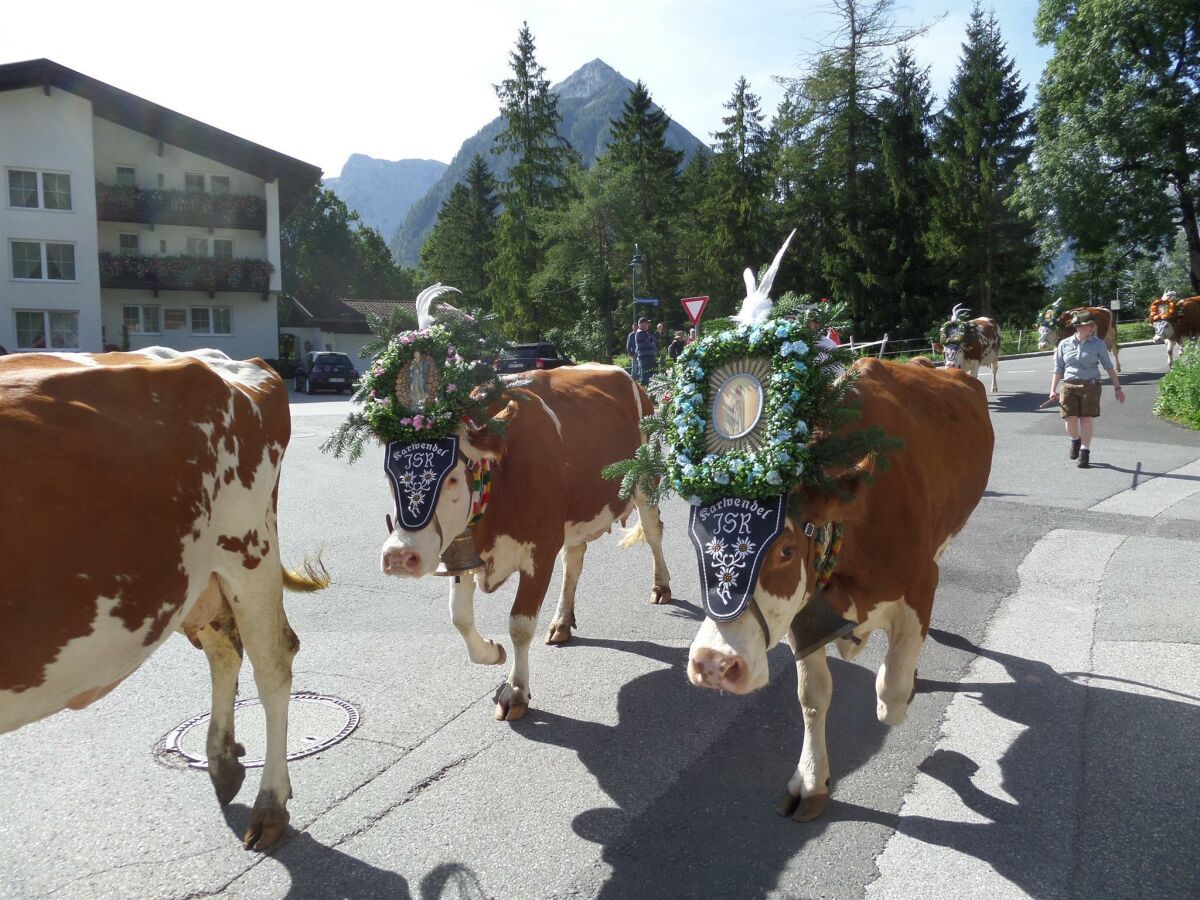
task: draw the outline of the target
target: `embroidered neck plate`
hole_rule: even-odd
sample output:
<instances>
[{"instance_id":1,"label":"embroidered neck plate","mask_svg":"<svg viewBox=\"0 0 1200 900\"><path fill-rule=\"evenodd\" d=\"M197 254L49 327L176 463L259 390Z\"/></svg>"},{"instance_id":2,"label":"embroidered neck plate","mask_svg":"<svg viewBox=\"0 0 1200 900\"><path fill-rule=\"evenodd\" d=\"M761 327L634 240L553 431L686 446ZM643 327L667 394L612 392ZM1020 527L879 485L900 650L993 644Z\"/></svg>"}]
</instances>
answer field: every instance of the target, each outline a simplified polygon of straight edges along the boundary
<instances>
[{"instance_id":1,"label":"embroidered neck plate","mask_svg":"<svg viewBox=\"0 0 1200 900\"><path fill-rule=\"evenodd\" d=\"M769 548L784 531L786 524L786 494L766 500L725 498L706 505L692 506L688 531L698 558L705 610L710 618L720 621L734 620L745 611L753 594L758 574Z\"/></svg>"},{"instance_id":2,"label":"embroidered neck plate","mask_svg":"<svg viewBox=\"0 0 1200 900\"><path fill-rule=\"evenodd\" d=\"M431 519L445 479L458 460L458 436L451 435L440 439L414 442L392 441L386 445L385 470L393 488L398 523L406 530L415 531L426 527Z\"/></svg>"}]
</instances>

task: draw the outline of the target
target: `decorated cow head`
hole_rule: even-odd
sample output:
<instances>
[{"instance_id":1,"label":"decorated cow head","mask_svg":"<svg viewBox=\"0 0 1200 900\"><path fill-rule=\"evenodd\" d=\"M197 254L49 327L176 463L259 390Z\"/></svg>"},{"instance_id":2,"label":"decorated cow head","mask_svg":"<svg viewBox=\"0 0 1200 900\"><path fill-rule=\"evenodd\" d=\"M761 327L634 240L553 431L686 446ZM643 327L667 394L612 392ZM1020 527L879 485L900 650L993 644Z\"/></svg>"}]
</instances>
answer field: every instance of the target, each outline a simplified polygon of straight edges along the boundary
<instances>
[{"instance_id":1,"label":"decorated cow head","mask_svg":"<svg viewBox=\"0 0 1200 900\"><path fill-rule=\"evenodd\" d=\"M689 654L689 677L697 685L743 692L760 687L766 681L766 651L792 629L794 642L812 650L855 625L830 612L821 597L823 571L837 542L835 521L869 476L876 454L891 445L880 430L847 428L858 415L850 397L856 379L851 351L818 340L808 323L769 318L771 303L764 295L778 270L782 249L758 286L747 272L747 296L734 328L706 336L683 351L674 370L674 380L657 413L642 423L650 439L633 459L609 468L607 475L622 477L625 494L638 485L654 499L673 491L690 500L689 534L697 556L706 616ZM817 309L821 333L841 310Z\"/></svg>"},{"instance_id":2,"label":"decorated cow head","mask_svg":"<svg viewBox=\"0 0 1200 900\"><path fill-rule=\"evenodd\" d=\"M1156 344L1175 339L1175 321L1180 315L1179 305L1174 291L1167 291L1159 299L1152 302L1149 309L1149 319L1153 329L1153 339Z\"/></svg>"},{"instance_id":3,"label":"decorated cow head","mask_svg":"<svg viewBox=\"0 0 1200 900\"><path fill-rule=\"evenodd\" d=\"M962 368L964 355L963 346L979 338L979 327L968 318L970 311L959 304L953 308L949 320L943 323L939 331L939 338L944 358L944 363L947 368Z\"/></svg>"},{"instance_id":4,"label":"decorated cow head","mask_svg":"<svg viewBox=\"0 0 1200 900\"><path fill-rule=\"evenodd\" d=\"M499 451L488 433L507 416L506 386L484 361L496 353L495 341L478 335L477 321L443 304L442 308L452 313L444 323L434 324L428 308L434 299L452 288L436 284L418 295L418 329L393 334L364 375L354 399L358 405L323 447L338 456L347 451L353 463L370 437L385 445L384 470L394 500L395 516L387 515L388 536L380 554L384 574L417 577L433 573L453 543L465 553L472 543L462 538L474 514L480 514L487 498L490 459Z\"/></svg>"},{"instance_id":5,"label":"decorated cow head","mask_svg":"<svg viewBox=\"0 0 1200 900\"><path fill-rule=\"evenodd\" d=\"M1063 314L1063 298L1059 297L1050 305L1044 308L1039 314L1035 325L1038 331L1038 350L1044 350L1052 349L1056 344Z\"/></svg>"}]
</instances>

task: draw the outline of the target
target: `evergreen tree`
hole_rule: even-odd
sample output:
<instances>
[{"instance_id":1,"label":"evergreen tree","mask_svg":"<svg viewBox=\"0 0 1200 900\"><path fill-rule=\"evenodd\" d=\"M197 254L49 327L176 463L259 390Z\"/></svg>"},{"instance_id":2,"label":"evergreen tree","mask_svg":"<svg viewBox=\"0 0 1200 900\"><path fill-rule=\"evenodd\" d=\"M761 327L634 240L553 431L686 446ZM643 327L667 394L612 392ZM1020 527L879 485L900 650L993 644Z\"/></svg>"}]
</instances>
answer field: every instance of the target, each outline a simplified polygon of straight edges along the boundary
<instances>
[{"instance_id":1,"label":"evergreen tree","mask_svg":"<svg viewBox=\"0 0 1200 900\"><path fill-rule=\"evenodd\" d=\"M881 228L886 240L887 253L877 280L880 295L895 299L898 333L907 337L923 336L940 312L945 299L939 275L929 256L927 239L932 209L929 201L933 191L933 161L930 139L932 102L927 71L917 69L910 51L902 47L897 53L892 69L889 91L878 103L875 114L879 124L881 171L887 187L885 225Z\"/></svg>"},{"instance_id":2,"label":"evergreen tree","mask_svg":"<svg viewBox=\"0 0 1200 900\"><path fill-rule=\"evenodd\" d=\"M677 276L680 296L716 295L720 277L711 237L715 225L707 218L712 212L707 202L714 165L714 156L705 149L694 154L681 175L679 211L676 230L676 254Z\"/></svg>"},{"instance_id":3,"label":"evergreen tree","mask_svg":"<svg viewBox=\"0 0 1200 900\"><path fill-rule=\"evenodd\" d=\"M496 193L496 181L482 156L476 154L472 160L464 180L455 186L440 211L437 223L421 250L422 269L427 282L441 281L459 288L463 293L466 305L481 310L487 309L487 266L490 261L499 203Z\"/></svg>"},{"instance_id":4,"label":"evergreen tree","mask_svg":"<svg viewBox=\"0 0 1200 900\"><path fill-rule=\"evenodd\" d=\"M515 50L509 54L513 77L495 86L506 128L496 138L495 154L512 153L516 158L508 173L510 179L501 186L502 211L496 227L495 252L486 269L490 279L489 291L492 307L499 316L507 333L513 338L536 337L539 330L539 299L530 295L528 286L541 264L537 226L539 212L559 206L566 199L567 183L566 170L574 155L558 135L559 116L556 96L551 91L542 66L536 62L534 40L526 22L520 30Z\"/></svg>"},{"instance_id":5,"label":"evergreen tree","mask_svg":"<svg viewBox=\"0 0 1200 900\"><path fill-rule=\"evenodd\" d=\"M885 53L923 33L924 29L896 29L891 16L892 0L833 0L834 13L840 18L831 43L817 53L803 78L784 80L792 95L802 135L795 158L816 169L808 173L820 188L814 213L817 220L814 251L819 256L831 298L848 303L856 328L867 334L880 334L892 328L902 316L895 299L882 291L891 238L887 220L887 187L881 171L879 124L874 111L880 95L890 84Z\"/></svg>"},{"instance_id":6,"label":"evergreen tree","mask_svg":"<svg viewBox=\"0 0 1200 900\"><path fill-rule=\"evenodd\" d=\"M1056 245L1067 239L1082 253L1103 252L1106 245L1119 255L1144 252L1155 258L1176 239L1177 228L1187 256L1191 292L1200 292L1200 228L1197 205L1200 194L1200 16L1194 1L1154 0L1133 3L1116 0L1041 0L1035 26L1038 40L1055 48L1039 86L1036 151L1025 199Z\"/></svg>"},{"instance_id":7,"label":"evergreen tree","mask_svg":"<svg viewBox=\"0 0 1200 900\"><path fill-rule=\"evenodd\" d=\"M708 237L718 276L710 302L709 315L729 315L738 309L745 292L741 274L746 266L756 266L772 242L766 239L770 220L768 139L759 97L751 92L746 78L740 77L729 100L723 106L730 114L721 119L726 129L713 135L720 141L720 152L715 156L708 182L709 193L701 204L701 214L710 229Z\"/></svg>"},{"instance_id":8,"label":"evergreen tree","mask_svg":"<svg viewBox=\"0 0 1200 900\"><path fill-rule=\"evenodd\" d=\"M633 189L633 205L621 235L621 252L632 254L635 243L639 247L643 265L639 281L641 295L665 297L675 292L677 278L674 262L677 245L674 224L679 201L679 168L685 155L666 144L666 131L671 119L662 110L656 109L645 85L638 81L624 103L621 118L612 121L610 145L601 160L602 167L611 175L626 173Z\"/></svg>"},{"instance_id":9,"label":"evergreen tree","mask_svg":"<svg viewBox=\"0 0 1200 900\"><path fill-rule=\"evenodd\" d=\"M1017 170L1027 161L1031 150L1030 112L1023 109L1025 93L1005 48L994 13L984 13L977 1L972 13L959 65L940 122L935 148L939 161L939 185L935 205L932 245L948 276L953 301L966 303L977 315L992 315L1006 310L1014 314L1039 303L1040 283L1035 229L1011 200L1018 185Z\"/></svg>"}]
</instances>

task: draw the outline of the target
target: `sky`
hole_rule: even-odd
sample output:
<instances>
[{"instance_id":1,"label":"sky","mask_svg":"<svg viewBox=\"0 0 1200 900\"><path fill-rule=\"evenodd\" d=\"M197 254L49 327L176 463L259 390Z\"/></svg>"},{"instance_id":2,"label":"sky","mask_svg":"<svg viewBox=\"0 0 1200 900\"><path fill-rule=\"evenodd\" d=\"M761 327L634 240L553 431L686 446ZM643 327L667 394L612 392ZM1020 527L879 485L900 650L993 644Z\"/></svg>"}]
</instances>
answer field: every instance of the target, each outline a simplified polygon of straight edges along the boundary
<instances>
[{"instance_id":1,"label":"sky","mask_svg":"<svg viewBox=\"0 0 1200 900\"><path fill-rule=\"evenodd\" d=\"M545 76L555 84L592 59L600 58L633 82L641 78L659 107L704 142L711 142L738 77L745 76L769 119L783 94L775 76L796 77L835 26L828 0L521 0L437 0L422 2L210 0L200 5L139 3L117 7L94 0L60 0L50 21L0 29L0 64L44 57L179 112L322 168L326 177L336 176L352 152L387 160L417 158L449 162L461 143L500 113L494 86L511 74L509 59L523 21L528 22ZM898 26L932 25L927 34L912 43L918 64L928 67L935 94L943 98L955 74L972 0L897 0L893 13ZM995 7L1002 35L1032 100L1050 49L1036 45L1032 32L1037 0L997 0Z\"/></svg>"}]
</instances>

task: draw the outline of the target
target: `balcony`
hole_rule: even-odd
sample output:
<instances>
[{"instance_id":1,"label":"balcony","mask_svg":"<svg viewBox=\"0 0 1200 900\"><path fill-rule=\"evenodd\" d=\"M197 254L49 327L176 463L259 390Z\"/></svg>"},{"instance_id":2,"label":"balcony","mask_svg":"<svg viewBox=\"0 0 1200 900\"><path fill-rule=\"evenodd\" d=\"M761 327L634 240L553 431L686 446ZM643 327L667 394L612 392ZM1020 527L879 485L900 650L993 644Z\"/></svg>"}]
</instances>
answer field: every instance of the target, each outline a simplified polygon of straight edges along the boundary
<instances>
[{"instance_id":1,"label":"balcony","mask_svg":"<svg viewBox=\"0 0 1200 900\"><path fill-rule=\"evenodd\" d=\"M218 291L259 293L265 301L269 295L270 281L274 268L270 262L262 259L224 259L195 256L129 256L100 252L99 257L100 284L106 288L150 289L157 297L160 290L206 291L211 297Z\"/></svg>"},{"instance_id":2,"label":"balcony","mask_svg":"<svg viewBox=\"0 0 1200 900\"><path fill-rule=\"evenodd\" d=\"M210 194L205 192L149 189L130 186L117 186L96 182L97 216L100 221L199 226L211 229L218 227L254 230L266 235L266 204L263 198L251 195L229 194Z\"/></svg>"}]
</instances>

